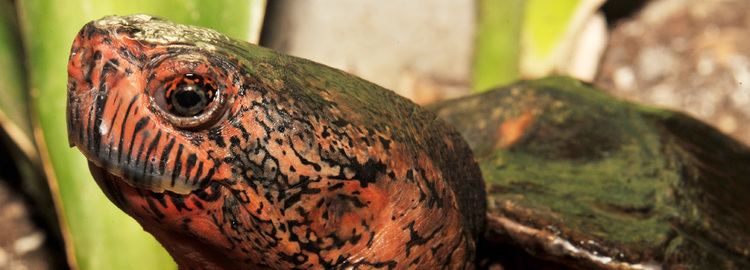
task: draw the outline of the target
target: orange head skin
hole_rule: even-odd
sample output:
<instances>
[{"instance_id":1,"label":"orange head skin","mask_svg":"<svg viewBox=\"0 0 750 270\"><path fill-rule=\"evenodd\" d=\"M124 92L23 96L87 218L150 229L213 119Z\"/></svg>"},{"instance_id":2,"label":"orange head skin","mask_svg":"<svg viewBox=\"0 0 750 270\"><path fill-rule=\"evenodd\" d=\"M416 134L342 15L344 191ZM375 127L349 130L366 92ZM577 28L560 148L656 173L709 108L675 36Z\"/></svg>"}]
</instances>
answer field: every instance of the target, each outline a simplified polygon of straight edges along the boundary
<instances>
[{"instance_id":1,"label":"orange head skin","mask_svg":"<svg viewBox=\"0 0 750 270\"><path fill-rule=\"evenodd\" d=\"M233 40L209 29L180 25L143 15L123 17L107 17L84 26L73 43L68 68L68 125L70 142L88 158L93 176L111 201L135 219L161 242L182 268L205 269L273 268L278 269L378 268L387 269L473 269L476 242L484 227L485 195L480 173L469 149L460 136L431 113L385 89L332 68Z\"/></svg>"}]
</instances>

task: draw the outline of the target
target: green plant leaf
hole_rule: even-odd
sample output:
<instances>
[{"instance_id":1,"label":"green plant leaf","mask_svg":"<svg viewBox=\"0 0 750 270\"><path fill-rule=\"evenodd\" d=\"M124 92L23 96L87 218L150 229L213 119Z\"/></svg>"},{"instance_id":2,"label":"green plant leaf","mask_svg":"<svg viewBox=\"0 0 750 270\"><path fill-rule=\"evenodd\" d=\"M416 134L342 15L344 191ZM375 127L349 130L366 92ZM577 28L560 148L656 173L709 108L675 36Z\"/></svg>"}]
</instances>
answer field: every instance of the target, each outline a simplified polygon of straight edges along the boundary
<instances>
[{"instance_id":1,"label":"green plant leaf","mask_svg":"<svg viewBox=\"0 0 750 270\"><path fill-rule=\"evenodd\" d=\"M142 13L163 17L181 23L210 27L236 38L257 42L265 4L263 0L230 1L226 0L176 0L154 1L139 0L121 1L67 0L30 0L18 2L19 15L30 68L30 85L33 102L32 109L38 117L35 126L41 128L41 135L37 139L46 173L53 184L64 233L69 260L73 268L84 269L175 269L174 263L162 247L133 220L109 202L91 177L84 157L76 150L69 147L67 139L65 112L66 108L67 61L71 44L78 30L87 22L108 15L122 15Z\"/></svg>"},{"instance_id":2,"label":"green plant leaf","mask_svg":"<svg viewBox=\"0 0 750 270\"><path fill-rule=\"evenodd\" d=\"M549 75L562 69L567 72L567 62L571 56L579 34L605 0L479 0L478 14L477 37L473 75L473 92L481 92L497 86L506 84L521 78L528 79Z\"/></svg>"},{"instance_id":3,"label":"green plant leaf","mask_svg":"<svg viewBox=\"0 0 750 270\"><path fill-rule=\"evenodd\" d=\"M526 1L522 0L478 0L478 18L476 47L473 68L473 79L472 92L480 92L488 90L498 85L503 85L519 79L519 43L522 19Z\"/></svg>"},{"instance_id":4,"label":"green plant leaf","mask_svg":"<svg viewBox=\"0 0 750 270\"><path fill-rule=\"evenodd\" d=\"M562 61L566 61L575 42L575 38L589 18L590 18L606 0L527 0L521 32L521 50L520 72L522 77L533 78L549 75Z\"/></svg>"}]
</instances>

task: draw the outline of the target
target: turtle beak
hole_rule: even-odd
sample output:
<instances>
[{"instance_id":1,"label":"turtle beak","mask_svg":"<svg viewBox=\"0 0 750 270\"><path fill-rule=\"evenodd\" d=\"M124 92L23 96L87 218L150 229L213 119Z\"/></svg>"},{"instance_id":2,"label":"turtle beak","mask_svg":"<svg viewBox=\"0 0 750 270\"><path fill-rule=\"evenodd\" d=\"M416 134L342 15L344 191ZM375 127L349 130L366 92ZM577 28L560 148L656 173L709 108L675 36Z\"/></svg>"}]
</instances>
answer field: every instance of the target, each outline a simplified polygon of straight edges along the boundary
<instances>
[{"instance_id":1,"label":"turtle beak","mask_svg":"<svg viewBox=\"0 0 750 270\"><path fill-rule=\"evenodd\" d=\"M88 112L84 109L90 106L97 97L95 86L93 84L92 77L94 68L97 64L97 58L101 59L101 53L95 53L95 49L91 45L91 39L88 34L94 31L92 23L87 23L81 30L74 40L69 58L68 69L67 100L67 108L66 115L68 127L68 139L71 147L81 145L84 140L90 140L90 134L83 125L87 120Z\"/></svg>"},{"instance_id":2,"label":"turtle beak","mask_svg":"<svg viewBox=\"0 0 750 270\"><path fill-rule=\"evenodd\" d=\"M94 22L90 22L81 29L75 39L72 46L68 64L67 107L68 140L71 147L78 146L84 154L88 151L95 155L103 144L102 139L108 135L110 121L104 121L107 115L112 115L112 110L116 109L115 102L110 96L116 96L122 98L135 91L129 91L136 87L135 83L124 79L124 67L130 67L131 72L135 69L134 64L124 60L118 51L123 46L118 39L118 34L108 29L102 29L97 27ZM119 87L126 90L114 89Z\"/></svg>"}]
</instances>

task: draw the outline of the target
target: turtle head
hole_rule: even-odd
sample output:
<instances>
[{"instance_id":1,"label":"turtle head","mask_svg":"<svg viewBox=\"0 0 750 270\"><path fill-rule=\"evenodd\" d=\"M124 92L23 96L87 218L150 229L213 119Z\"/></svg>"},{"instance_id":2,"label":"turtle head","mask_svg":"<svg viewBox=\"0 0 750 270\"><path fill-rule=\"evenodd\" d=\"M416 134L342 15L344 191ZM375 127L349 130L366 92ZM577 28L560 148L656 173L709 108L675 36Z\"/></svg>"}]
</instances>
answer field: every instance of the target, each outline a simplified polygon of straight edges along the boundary
<instances>
[{"instance_id":1,"label":"turtle head","mask_svg":"<svg viewBox=\"0 0 750 270\"><path fill-rule=\"evenodd\" d=\"M202 269L402 267L396 261L423 263L426 268L471 266L476 241L484 221L484 193L480 172L461 136L430 113L387 90L343 72L302 59L291 57L227 38L212 30L172 23L144 15L109 17L86 24L73 42L68 68L69 75L67 112L69 141L87 157L94 179L113 202L137 220L165 246L180 265Z\"/></svg>"},{"instance_id":2,"label":"turtle head","mask_svg":"<svg viewBox=\"0 0 750 270\"><path fill-rule=\"evenodd\" d=\"M193 267L236 269L220 250L231 250L231 245L222 233L239 223L236 215L228 215L242 208L235 194L238 174L243 171L230 161L236 156L229 148L236 147L238 130L242 104L260 95L247 92L258 83L247 74L247 61L241 63L235 52L226 48L238 43L212 30L176 24L145 15L107 17L84 25L73 42L68 65L67 108L68 137L70 145L79 149L88 160L91 172L100 188L114 204L133 217L168 249L178 263L194 260L213 264ZM241 199L245 202L251 199L246 195ZM258 47L245 46L248 51Z\"/></svg>"},{"instance_id":3,"label":"turtle head","mask_svg":"<svg viewBox=\"0 0 750 270\"><path fill-rule=\"evenodd\" d=\"M223 53L217 53L219 45L228 43L228 38L213 30L176 24L145 15L134 15L125 17L108 17L86 24L76 37L72 47L68 67L68 135L71 146L75 146L89 159L92 169L100 169L121 179L131 186L157 192L169 191L184 194L195 190L211 181L226 178L231 171L220 160L221 147L206 139L210 130L219 126L226 118L244 81L240 67Z\"/></svg>"}]
</instances>

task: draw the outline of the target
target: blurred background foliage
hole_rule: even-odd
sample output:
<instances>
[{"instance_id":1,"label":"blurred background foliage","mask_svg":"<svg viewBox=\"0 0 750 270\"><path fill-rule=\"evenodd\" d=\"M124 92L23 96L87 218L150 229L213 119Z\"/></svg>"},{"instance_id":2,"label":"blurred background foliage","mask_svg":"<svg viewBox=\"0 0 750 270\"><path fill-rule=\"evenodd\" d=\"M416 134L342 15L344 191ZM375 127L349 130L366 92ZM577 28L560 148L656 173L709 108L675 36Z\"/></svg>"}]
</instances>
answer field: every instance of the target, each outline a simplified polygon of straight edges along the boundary
<instances>
[{"instance_id":1,"label":"blurred background foliage","mask_svg":"<svg viewBox=\"0 0 750 270\"><path fill-rule=\"evenodd\" d=\"M692 0L480 0L473 1L431 0L410 1L284 0L271 1L255 0L232 1L228 0L104 1L82 0L0 0L0 128L3 142L1 178L26 195L38 221L35 226L47 236L38 241L37 248L51 250L49 256L29 257L5 243L14 243L14 239L0 240L0 269L24 264L25 260L43 260L48 270L69 266L74 269L175 269L172 259L137 223L117 209L101 193L89 174L85 159L74 149L69 148L65 121L66 65L71 42L76 33L86 22L106 16L145 13L162 17L181 23L210 27L233 37L330 65L378 83L421 104L483 91L518 80L561 74L608 86L615 93L640 101L683 109L704 100L731 105L729 109L694 113L698 117L716 123L720 129L746 142L750 141L750 132L737 123L749 118L750 110L740 108L750 101L750 88L737 87L750 73L749 48L731 44L743 44L749 19L743 14L735 15L735 25L724 20L711 21L709 15L727 8L731 10L746 10L746 1L703 2L703 11L695 11ZM688 94L673 86L695 69L681 73L652 68L665 63L679 67L682 53L687 55L684 66L695 67L706 79L726 67L735 76L724 79L731 89L707 98L698 88ZM681 23L697 27L711 27L713 35L694 42L669 26ZM644 39L643 45L626 38L649 32L676 36L672 39ZM722 38L727 40L719 46L711 41ZM735 32L721 30L734 25Z\"/></svg>"}]
</instances>

